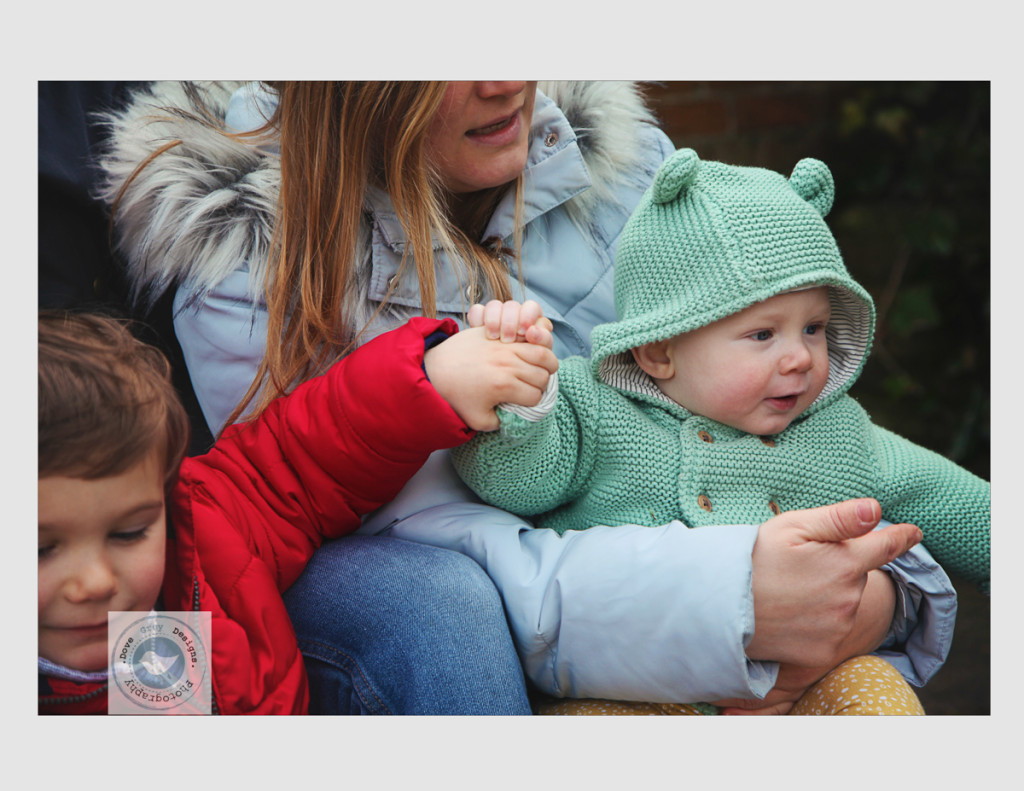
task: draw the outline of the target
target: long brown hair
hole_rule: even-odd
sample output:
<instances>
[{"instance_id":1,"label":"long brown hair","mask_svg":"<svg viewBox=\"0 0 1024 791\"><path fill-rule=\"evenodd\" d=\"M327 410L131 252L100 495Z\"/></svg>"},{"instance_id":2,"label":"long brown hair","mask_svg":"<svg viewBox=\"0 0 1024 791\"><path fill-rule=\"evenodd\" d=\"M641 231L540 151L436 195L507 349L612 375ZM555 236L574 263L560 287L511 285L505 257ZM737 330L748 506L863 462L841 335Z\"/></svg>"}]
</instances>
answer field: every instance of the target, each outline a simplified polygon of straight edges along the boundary
<instances>
[{"instance_id":1,"label":"long brown hair","mask_svg":"<svg viewBox=\"0 0 1024 791\"><path fill-rule=\"evenodd\" d=\"M505 261L511 253L518 263L522 206L522 175L516 182L516 235L513 251L481 245L481 233L508 185L474 194L474 212L456 225L448 204L449 197L426 155L426 134L445 94L445 82L395 82L270 82L280 99L274 114L257 134L274 129L280 141L281 185L266 293L268 320L266 352L252 385L227 422L232 424L252 402L256 416L275 398L320 371L353 349L365 327L354 327L347 304L366 295L351 294L366 191L371 184L387 192L409 240L397 275L404 273L410 254L414 262L424 315L436 316L433 233L452 260L464 264L472 286L479 283L480 293L503 300L511 298ZM393 284L376 313L387 303Z\"/></svg>"}]
</instances>

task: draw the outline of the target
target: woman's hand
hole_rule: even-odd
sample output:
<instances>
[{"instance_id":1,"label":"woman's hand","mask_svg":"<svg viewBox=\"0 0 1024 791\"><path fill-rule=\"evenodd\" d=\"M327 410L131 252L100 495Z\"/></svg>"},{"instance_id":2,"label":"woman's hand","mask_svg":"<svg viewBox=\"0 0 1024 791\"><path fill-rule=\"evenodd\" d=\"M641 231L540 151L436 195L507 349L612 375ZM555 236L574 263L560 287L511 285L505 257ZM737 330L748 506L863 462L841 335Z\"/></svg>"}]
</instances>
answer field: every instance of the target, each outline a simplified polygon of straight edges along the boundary
<instances>
[{"instance_id":1,"label":"woman's hand","mask_svg":"<svg viewBox=\"0 0 1024 791\"><path fill-rule=\"evenodd\" d=\"M779 665L776 684L762 700L752 699L733 699L714 701L714 705L720 707L720 713L724 715L786 715L809 688L823 678L833 668L829 667L807 667L783 663Z\"/></svg>"},{"instance_id":2,"label":"woman's hand","mask_svg":"<svg viewBox=\"0 0 1024 791\"><path fill-rule=\"evenodd\" d=\"M894 583L887 572L875 569L867 573L867 580L852 630L835 655L824 665L813 666L785 663L780 664L776 684L764 699L735 699L715 701L724 714L786 714L808 689L847 659L871 653L881 644L887 634L895 609L896 599Z\"/></svg>"},{"instance_id":3,"label":"woman's hand","mask_svg":"<svg viewBox=\"0 0 1024 791\"><path fill-rule=\"evenodd\" d=\"M813 509L783 513L761 525L752 555L755 632L745 651L754 660L768 660L808 667L835 667L837 657L856 643L885 636L892 618L891 603L886 615L884 598L875 597L880 588L873 586L864 611L860 612L869 572L898 557L921 540L921 531L914 525L898 524L874 531L882 515L877 500L859 499Z\"/></svg>"},{"instance_id":4,"label":"woman's hand","mask_svg":"<svg viewBox=\"0 0 1024 791\"><path fill-rule=\"evenodd\" d=\"M535 300L528 300L521 304L512 300L506 301L492 300L485 305L474 304L466 315L470 327L484 327L488 338L508 343L519 341L524 341L551 349L553 345L553 323L543 315L541 306Z\"/></svg>"},{"instance_id":5,"label":"woman's hand","mask_svg":"<svg viewBox=\"0 0 1024 791\"><path fill-rule=\"evenodd\" d=\"M558 370L558 361L548 345L529 343L497 343L487 338L484 326L458 332L425 353L424 366L427 375L437 392L445 398L466 425L477 431L493 431L500 426L494 409L498 404L507 403L534 406L540 401L551 374ZM542 329L532 325L530 329Z\"/></svg>"}]
</instances>

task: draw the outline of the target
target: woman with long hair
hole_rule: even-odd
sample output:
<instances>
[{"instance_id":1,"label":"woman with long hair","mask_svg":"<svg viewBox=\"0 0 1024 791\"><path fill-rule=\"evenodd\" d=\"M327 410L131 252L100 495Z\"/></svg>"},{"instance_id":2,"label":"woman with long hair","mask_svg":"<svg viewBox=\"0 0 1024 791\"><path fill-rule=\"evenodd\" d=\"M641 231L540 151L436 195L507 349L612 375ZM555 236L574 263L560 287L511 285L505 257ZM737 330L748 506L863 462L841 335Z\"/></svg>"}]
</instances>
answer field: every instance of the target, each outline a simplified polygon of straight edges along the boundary
<instances>
[{"instance_id":1,"label":"woman with long hair","mask_svg":"<svg viewBox=\"0 0 1024 791\"><path fill-rule=\"evenodd\" d=\"M612 265L618 233L661 163L674 150L631 83L411 82L156 84L108 119L112 143L103 161L105 188L136 299L146 305L174 287L175 330L210 430L251 415L361 344L413 315L450 316L465 324L470 306L490 300L536 300L552 323L557 356L588 353L592 326L613 318ZM530 712L516 651L535 686L550 695L631 700L704 700L764 697L775 685L793 700L808 684L788 664L833 661L838 645L858 645L851 628L867 571L887 563L896 590L932 592L915 553L890 563L918 540L915 528L900 525L869 534L879 515L864 501L780 516L766 524L691 531L681 524L595 528L562 538L478 501L456 478L444 452L435 454L394 501L366 519L360 532L323 545L286 598L309 672L313 712ZM924 680L938 667L932 658L903 651L909 635L934 628L927 594L919 608L875 613L874 624L890 624L893 660L908 678Z\"/></svg>"}]
</instances>

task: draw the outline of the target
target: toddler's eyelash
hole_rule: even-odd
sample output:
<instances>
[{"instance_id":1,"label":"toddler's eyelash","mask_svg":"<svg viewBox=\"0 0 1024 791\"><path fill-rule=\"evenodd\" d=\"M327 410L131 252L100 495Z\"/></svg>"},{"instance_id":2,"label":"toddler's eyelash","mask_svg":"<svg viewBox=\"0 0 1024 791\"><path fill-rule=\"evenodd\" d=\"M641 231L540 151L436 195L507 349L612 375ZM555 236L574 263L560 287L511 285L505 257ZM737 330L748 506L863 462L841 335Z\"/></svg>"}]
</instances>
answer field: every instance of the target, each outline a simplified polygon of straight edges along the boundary
<instances>
[{"instance_id":1,"label":"toddler's eyelash","mask_svg":"<svg viewBox=\"0 0 1024 791\"><path fill-rule=\"evenodd\" d=\"M129 543L143 539L146 535L148 531L148 527L144 527L135 530L112 533L110 536L113 540L124 543Z\"/></svg>"}]
</instances>

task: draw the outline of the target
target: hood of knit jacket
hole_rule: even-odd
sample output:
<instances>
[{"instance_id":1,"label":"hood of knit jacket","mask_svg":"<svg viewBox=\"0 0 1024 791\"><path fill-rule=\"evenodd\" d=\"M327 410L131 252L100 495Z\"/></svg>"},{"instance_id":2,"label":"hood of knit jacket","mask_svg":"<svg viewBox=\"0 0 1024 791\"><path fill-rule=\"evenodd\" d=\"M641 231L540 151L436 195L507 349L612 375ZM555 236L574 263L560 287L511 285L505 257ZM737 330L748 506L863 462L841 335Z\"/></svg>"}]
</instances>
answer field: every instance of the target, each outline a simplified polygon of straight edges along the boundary
<instances>
[{"instance_id":1,"label":"hood of knit jacket","mask_svg":"<svg viewBox=\"0 0 1024 791\"><path fill-rule=\"evenodd\" d=\"M850 388L862 369L872 344L875 314L872 298L848 273L834 239L823 219L834 202L834 183L827 165L815 159L801 159L789 178L772 171L700 160L694 151L682 148L664 163L622 232L615 263L615 302L618 321L594 328L592 364L595 374L614 387L662 400L667 398L633 360L629 349L697 329L783 292L828 285L832 316L826 331L829 348L830 375L825 388L812 407L813 411Z\"/></svg>"},{"instance_id":2,"label":"hood of knit jacket","mask_svg":"<svg viewBox=\"0 0 1024 791\"><path fill-rule=\"evenodd\" d=\"M134 300L151 305L167 288L182 284L190 293L187 305L200 302L208 292L245 261L250 271L249 286L254 303L264 292L280 182L280 161L273 141L228 137L222 131L231 98L244 82L189 83L157 82L135 93L125 108L99 116L109 131L109 143L98 163L105 177L98 196L113 208L118 248L125 259ZM571 125L591 183L582 187L564 204L571 221L585 227L593 209L615 193L615 184L632 182L643 156L635 136L637 122L654 122L636 82L541 82L538 86L538 105L550 98ZM355 278L369 279L369 234L360 239L365 250L357 251ZM267 88L253 91L261 111L269 118L277 100Z\"/></svg>"}]
</instances>

